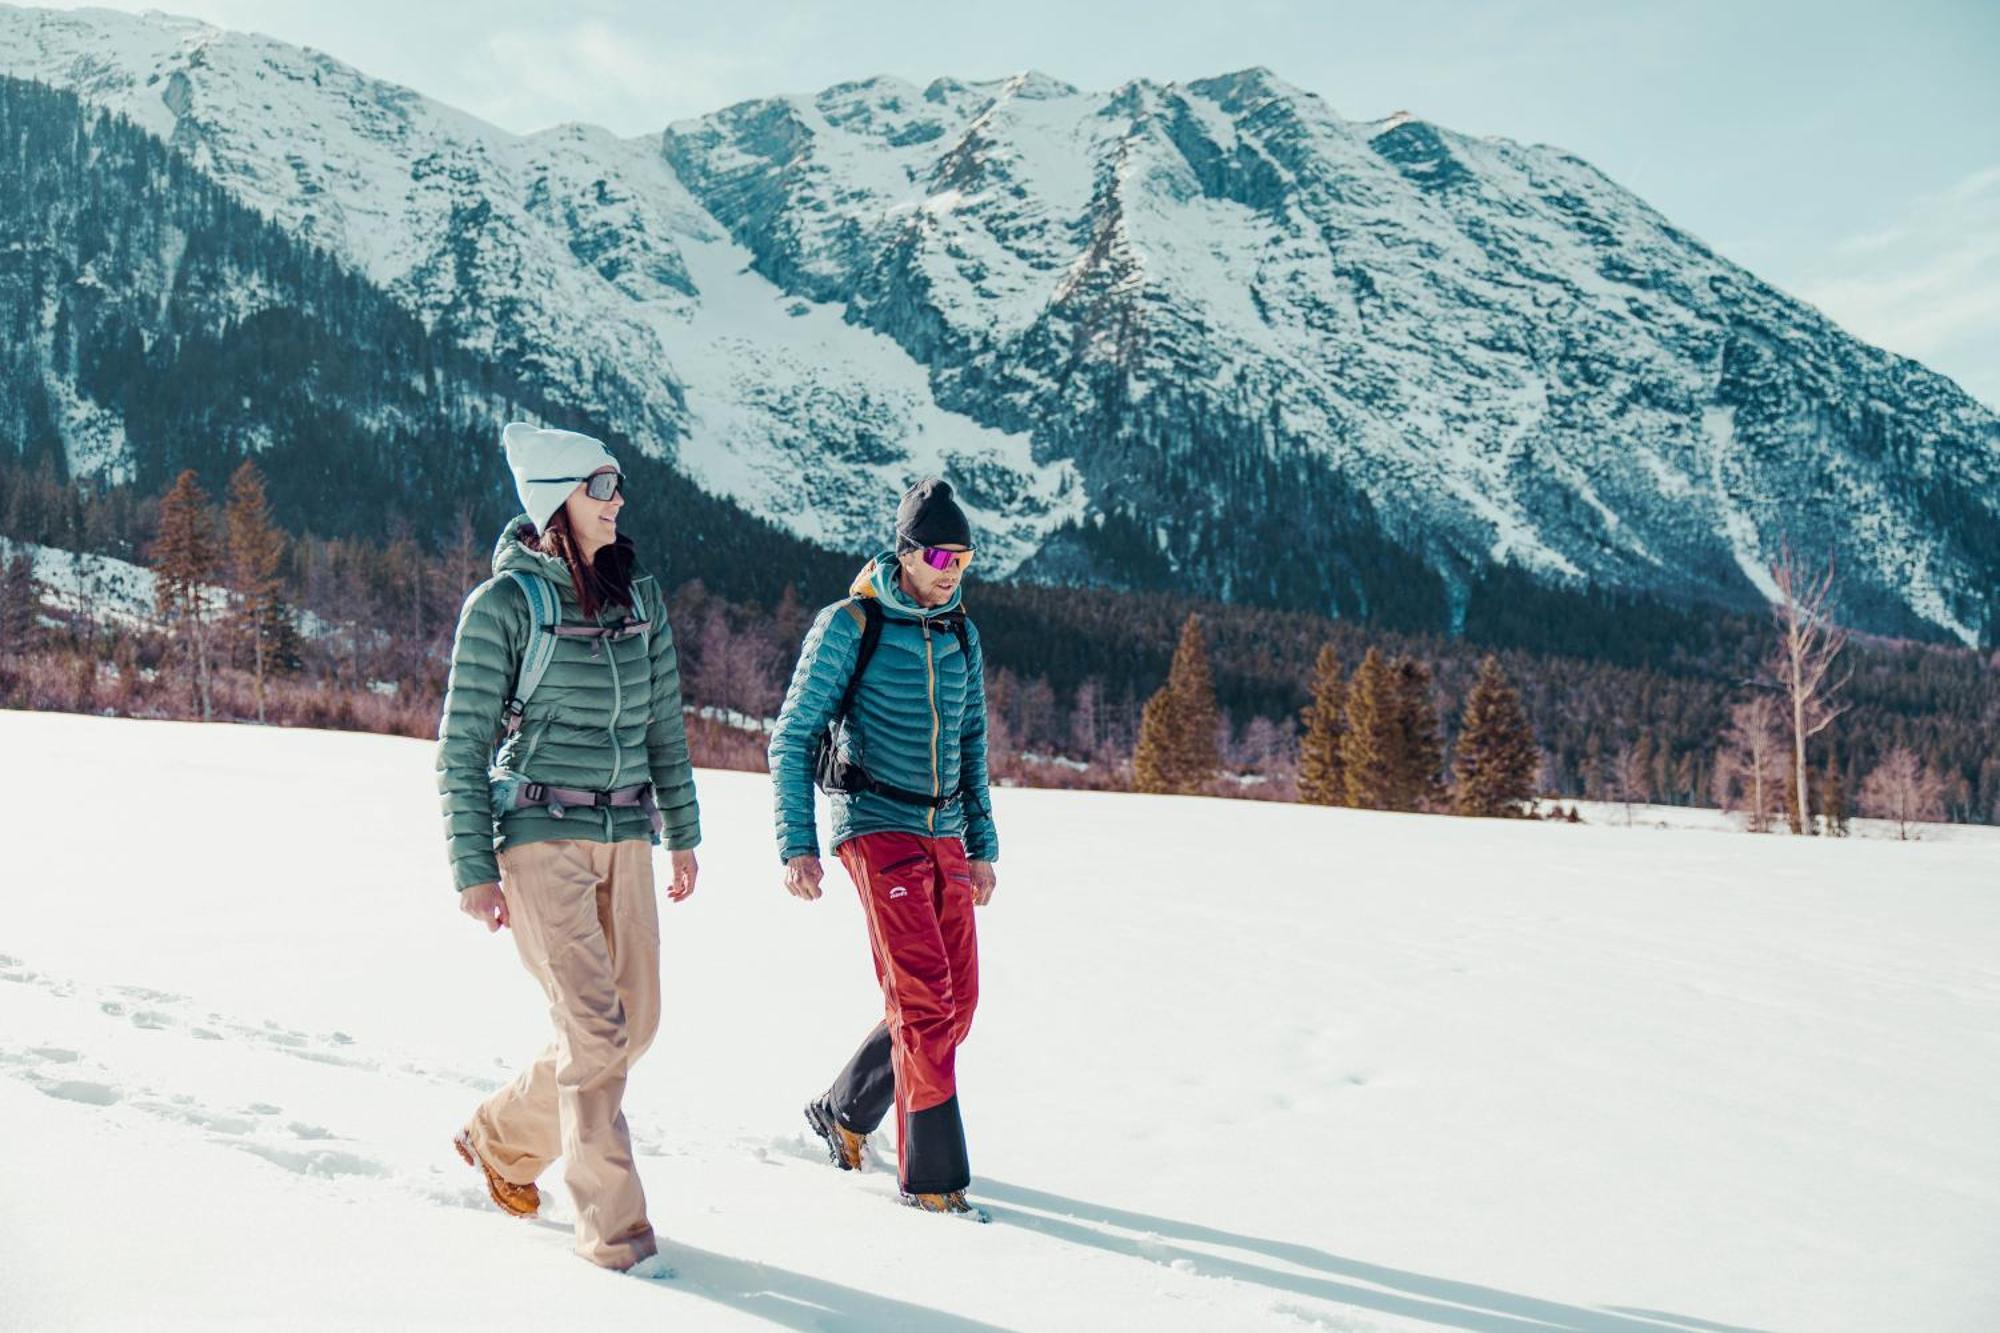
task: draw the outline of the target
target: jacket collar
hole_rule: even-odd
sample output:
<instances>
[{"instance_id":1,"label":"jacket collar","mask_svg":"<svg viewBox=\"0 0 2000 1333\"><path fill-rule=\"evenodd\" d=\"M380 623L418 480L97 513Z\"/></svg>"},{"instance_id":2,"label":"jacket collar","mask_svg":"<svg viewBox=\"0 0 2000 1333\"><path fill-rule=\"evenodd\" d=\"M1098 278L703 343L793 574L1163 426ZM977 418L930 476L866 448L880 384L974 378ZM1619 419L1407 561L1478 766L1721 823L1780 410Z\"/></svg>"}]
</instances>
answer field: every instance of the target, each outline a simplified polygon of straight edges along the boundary
<instances>
[{"instance_id":1,"label":"jacket collar","mask_svg":"<svg viewBox=\"0 0 2000 1333\"><path fill-rule=\"evenodd\" d=\"M956 587L947 602L937 607L919 607L901 588L899 563L893 550L885 550L870 559L856 575L850 586L849 595L857 598L877 600L887 613L909 619L926 620L958 610L962 601L963 583Z\"/></svg>"}]
</instances>

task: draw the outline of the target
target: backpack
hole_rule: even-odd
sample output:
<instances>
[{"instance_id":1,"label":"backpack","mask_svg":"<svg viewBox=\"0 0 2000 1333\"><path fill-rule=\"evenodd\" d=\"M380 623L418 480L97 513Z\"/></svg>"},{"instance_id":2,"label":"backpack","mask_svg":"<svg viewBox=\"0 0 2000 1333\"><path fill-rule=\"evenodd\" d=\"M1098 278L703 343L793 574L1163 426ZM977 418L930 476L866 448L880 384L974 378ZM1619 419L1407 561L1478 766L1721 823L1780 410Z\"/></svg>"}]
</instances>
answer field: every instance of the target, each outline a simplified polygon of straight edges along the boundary
<instances>
[{"instance_id":1,"label":"backpack","mask_svg":"<svg viewBox=\"0 0 2000 1333\"><path fill-rule=\"evenodd\" d=\"M650 621L627 619L617 626L562 627L560 597L555 585L544 576L524 570L508 571L524 594L531 614L531 632L518 669L514 691L504 704L505 720L502 741L519 731L526 706L552 662L560 637L589 638L604 642L630 637L635 633L650 641Z\"/></svg>"},{"instance_id":2,"label":"backpack","mask_svg":"<svg viewBox=\"0 0 2000 1333\"><path fill-rule=\"evenodd\" d=\"M862 634L855 662L840 699L825 727L814 737L810 757L815 784L829 795L871 792L909 804L921 805L942 810L959 801L963 794L963 786L941 797L899 788L875 781L858 762L846 756L841 733L853 705L863 674L879 642L885 616L879 603L871 598L851 598L844 604L847 613L861 619ZM932 617L931 624L948 627L958 640L966 661L970 662L969 623L962 609Z\"/></svg>"},{"instance_id":3,"label":"backpack","mask_svg":"<svg viewBox=\"0 0 2000 1333\"><path fill-rule=\"evenodd\" d=\"M517 772L500 766L499 750L521 730L526 707L552 663L559 639L567 637L597 639L599 644L638 635L650 642L650 621L628 619L615 626L562 626L560 595L554 584L543 575L523 570L507 571L525 595L531 618L531 631L517 671L514 689L504 704L502 729L495 739L495 756L489 767L490 799L495 821L516 807L516 796L527 780ZM527 755L520 757L520 764L525 767Z\"/></svg>"}]
</instances>

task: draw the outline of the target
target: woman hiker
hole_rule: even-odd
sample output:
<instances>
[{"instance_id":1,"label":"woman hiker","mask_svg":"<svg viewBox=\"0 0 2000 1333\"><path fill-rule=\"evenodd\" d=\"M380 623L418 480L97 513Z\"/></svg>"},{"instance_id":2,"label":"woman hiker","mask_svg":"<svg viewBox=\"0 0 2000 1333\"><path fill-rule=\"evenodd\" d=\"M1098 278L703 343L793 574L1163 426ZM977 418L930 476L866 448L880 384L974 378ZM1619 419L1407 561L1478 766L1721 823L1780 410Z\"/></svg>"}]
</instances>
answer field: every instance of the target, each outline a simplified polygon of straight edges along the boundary
<instances>
[{"instance_id":1,"label":"woman hiker","mask_svg":"<svg viewBox=\"0 0 2000 1333\"><path fill-rule=\"evenodd\" d=\"M672 862L671 902L686 900L696 885L699 817L681 708L677 658L658 583L636 567L632 542L616 529L624 501L622 472L602 443L584 435L514 423L503 430L503 444L524 513L508 523L495 548L492 577L467 597L458 624L441 724L437 765L452 869L462 909L492 930L509 928L523 963L548 995L556 1038L514 1082L487 1099L453 1141L459 1155L482 1172L493 1201L512 1216L531 1217L540 1209L536 1180L559 1155L576 1205L576 1251L600 1266L651 1276L660 1263L621 1105L629 1069L653 1041L660 1015L659 954L652 848L664 837Z\"/></svg>"}]
</instances>

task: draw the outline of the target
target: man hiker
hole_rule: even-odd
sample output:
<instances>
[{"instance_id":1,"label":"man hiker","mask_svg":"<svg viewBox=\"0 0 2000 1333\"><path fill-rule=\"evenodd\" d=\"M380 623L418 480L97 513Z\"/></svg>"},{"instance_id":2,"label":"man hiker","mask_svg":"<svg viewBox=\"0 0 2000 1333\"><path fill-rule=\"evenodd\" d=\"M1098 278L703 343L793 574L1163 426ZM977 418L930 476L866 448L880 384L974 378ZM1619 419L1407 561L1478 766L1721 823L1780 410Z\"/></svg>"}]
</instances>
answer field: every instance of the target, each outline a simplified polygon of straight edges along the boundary
<instances>
[{"instance_id":1,"label":"man hiker","mask_svg":"<svg viewBox=\"0 0 2000 1333\"><path fill-rule=\"evenodd\" d=\"M993 896L998 845L988 794L983 656L979 635L961 610L962 579L973 555L969 523L944 480L927 478L904 494L896 514L895 546L866 563L844 599L821 610L808 633L768 750L776 797L776 826L787 891L805 901L822 893L813 794L815 783L830 793L834 848L860 893L886 1015L805 1115L840 1169L859 1169L863 1143L894 1103L897 1112L899 1182L904 1202L928 1211L982 1216L964 1200L970 1172L954 1077L955 1055L969 1028L978 996L974 910Z\"/></svg>"}]
</instances>

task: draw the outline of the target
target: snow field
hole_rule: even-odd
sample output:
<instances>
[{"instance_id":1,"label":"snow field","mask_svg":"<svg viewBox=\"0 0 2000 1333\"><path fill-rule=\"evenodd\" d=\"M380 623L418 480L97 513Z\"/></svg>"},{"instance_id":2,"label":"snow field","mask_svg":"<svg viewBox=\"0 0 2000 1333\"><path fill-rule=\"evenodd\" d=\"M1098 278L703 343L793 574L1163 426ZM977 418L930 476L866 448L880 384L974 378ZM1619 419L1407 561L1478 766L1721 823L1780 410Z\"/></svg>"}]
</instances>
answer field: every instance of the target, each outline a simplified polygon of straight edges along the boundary
<instances>
[{"instance_id":1,"label":"snow field","mask_svg":"<svg viewBox=\"0 0 2000 1333\"><path fill-rule=\"evenodd\" d=\"M959 1065L978 1196L995 1221L980 1228L897 1209L886 1161L855 1177L828 1169L798 1114L880 1012L852 888L831 864L825 900L801 905L781 892L764 776L703 771L703 880L691 901L661 905L666 1026L628 1090L627 1113L673 1282L647 1283L597 1272L569 1254L570 1200L552 1171L539 1221L504 1219L447 1146L452 1130L547 1039L543 1001L510 946L454 911L427 746L401 738L0 712L0 827L13 835L0 881L0 1117L15 1148L0 1205L0 1328L535 1327L662 1319L683 1327L1658 1330L1987 1328L2000 1307L1991 1257L2000 1238L2000 911L1992 836L1910 844L1716 836L1713 832L1471 821L1203 800L1001 790L1000 894L982 914L982 1009Z\"/></svg>"}]
</instances>

